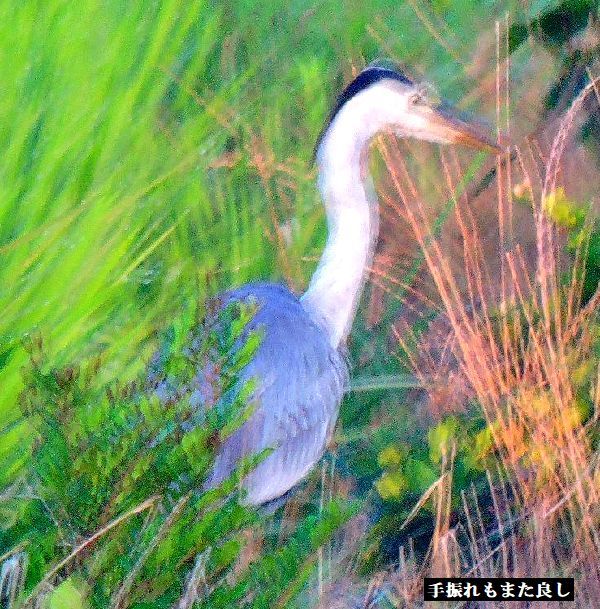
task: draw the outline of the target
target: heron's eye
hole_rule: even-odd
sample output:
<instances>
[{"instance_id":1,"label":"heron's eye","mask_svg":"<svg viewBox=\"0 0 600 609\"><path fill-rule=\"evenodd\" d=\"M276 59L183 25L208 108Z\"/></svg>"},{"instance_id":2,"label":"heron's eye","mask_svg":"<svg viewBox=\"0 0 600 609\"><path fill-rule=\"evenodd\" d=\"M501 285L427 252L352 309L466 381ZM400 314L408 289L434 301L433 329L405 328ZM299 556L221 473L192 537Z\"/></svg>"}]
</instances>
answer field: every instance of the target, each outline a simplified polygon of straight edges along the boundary
<instances>
[{"instance_id":1,"label":"heron's eye","mask_svg":"<svg viewBox=\"0 0 600 609\"><path fill-rule=\"evenodd\" d=\"M428 83L423 83L412 93L409 99L409 103L412 105L434 107L438 105L440 101L439 95L433 86Z\"/></svg>"},{"instance_id":2,"label":"heron's eye","mask_svg":"<svg viewBox=\"0 0 600 609\"><path fill-rule=\"evenodd\" d=\"M420 105L427 105L427 96L425 91L421 90L418 90L410 94L409 100L409 104L417 106Z\"/></svg>"}]
</instances>

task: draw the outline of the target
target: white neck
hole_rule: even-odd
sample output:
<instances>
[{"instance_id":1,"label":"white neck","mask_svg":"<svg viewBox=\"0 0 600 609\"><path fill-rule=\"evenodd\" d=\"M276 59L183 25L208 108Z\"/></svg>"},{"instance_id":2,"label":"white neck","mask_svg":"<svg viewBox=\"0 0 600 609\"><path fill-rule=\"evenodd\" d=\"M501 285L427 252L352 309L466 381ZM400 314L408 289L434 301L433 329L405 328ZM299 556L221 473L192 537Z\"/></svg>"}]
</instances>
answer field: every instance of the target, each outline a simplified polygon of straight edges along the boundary
<instances>
[{"instance_id":1,"label":"white neck","mask_svg":"<svg viewBox=\"0 0 600 609\"><path fill-rule=\"evenodd\" d=\"M409 137L441 143L454 141L452 121L445 126L444 117L427 106L427 110L415 104L415 86L392 79L382 79L356 92L345 101L326 130L318 149L319 185L327 215L329 234L325 250L306 293L302 297L302 304L315 321L324 328L333 347L338 347L348 336L365 280L365 272L372 260L375 241L378 233L378 208L371 182L367 174L366 157L370 140L380 131L391 128L399 137Z\"/></svg>"},{"instance_id":2,"label":"white neck","mask_svg":"<svg viewBox=\"0 0 600 609\"><path fill-rule=\"evenodd\" d=\"M328 333L331 345L336 348L346 339L351 328L365 279L365 272L372 260L374 247L378 232L378 214L377 203L370 179L367 174L367 154L369 142L381 126L372 121L366 112L371 110L363 104L350 102L340 112L328 129L317 152L317 161L319 169L319 186L326 210L328 226L328 238L324 252L307 290L301 299L304 307L311 315Z\"/></svg>"}]
</instances>

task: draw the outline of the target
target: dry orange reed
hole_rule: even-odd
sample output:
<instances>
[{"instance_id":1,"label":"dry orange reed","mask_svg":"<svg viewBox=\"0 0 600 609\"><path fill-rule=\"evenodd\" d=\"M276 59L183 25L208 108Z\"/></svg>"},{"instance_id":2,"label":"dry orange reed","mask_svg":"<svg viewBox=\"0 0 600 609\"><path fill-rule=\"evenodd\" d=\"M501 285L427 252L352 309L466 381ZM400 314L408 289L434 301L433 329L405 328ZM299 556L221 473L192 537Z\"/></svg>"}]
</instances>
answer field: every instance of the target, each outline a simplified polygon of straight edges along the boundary
<instances>
[{"instance_id":1,"label":"dry orange reed","mask_svg":"<svg viewBox=\"0 0 600 609\"><path fill-rule=\"evenodd\" d=\"M461 235L463 247L460 277L435 231L423 201L397 148L381 143L381 150L392 177L396 193L384 203L409 225L421 251L450 331L444 348L451 351L458 372L481 407L492 435L497 471L489 475L495 530L484 529L481 501L469 492L463 495L464 516L456 527L450 528L450 502L452 455L448 455L445 472L425 498L437 500L437 518L435 532L425 566L416 570L402 553L393 593L396 606L412 607L420 593L418 581L426 574L445 576L571 576L576 578L577 608L600 607L600 478L599 455L592 446L591 431L598 426L600 394L600 369L593 370L590 392L594 411L583 418L577 395L582 369L598 365L592 350L597 343L599 291L584 305L581 300L585 243L581 244L574 259L575 270L568 285L560 284L558 229L544 210L544 200L560 186L561 159L576 116L586 97L595 93L596 80L582 91L561 123L542 171L537 176L527 165L535 152L515 149L516 166L512 166L508 153L497 161L498 190L497 197L500 265L493 275L483 254L483 238L465 196L455 197L454 218ZM536 253L532 265L512 238L512 179L515 174L526 187L535 225ZM415 337L407 323L396 336L411 358L414 370L427 388L429 380L419 365L432 343ZM441 159L449 193L456 193L457 164Z\"/></svg>"}]
</instances>

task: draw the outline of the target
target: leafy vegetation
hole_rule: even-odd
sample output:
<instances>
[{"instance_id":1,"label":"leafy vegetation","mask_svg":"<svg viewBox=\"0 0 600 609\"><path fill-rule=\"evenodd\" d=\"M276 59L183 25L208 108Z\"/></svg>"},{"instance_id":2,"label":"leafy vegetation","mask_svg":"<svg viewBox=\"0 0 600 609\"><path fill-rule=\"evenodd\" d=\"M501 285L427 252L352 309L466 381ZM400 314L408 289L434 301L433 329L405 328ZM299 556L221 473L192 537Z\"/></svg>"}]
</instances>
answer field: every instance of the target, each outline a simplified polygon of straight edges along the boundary
<instances>
[{"instance_id":1,"label":"leafy vegetation","mask_svg":"<svg viewBox=\"0 0 600 609\"><path fill-rule=\"evenodd\" d=\"M0 590L24 590L21 599L51 607L334 606L327 593L350 580L343 606L359 604L418 608L422 578L425 573L500 575L516 572L519 565L538 573L575 573L580 579L578 606L592 606L600 591L589 564L597 564L598 484L598 321L594 315L600 264L594 176L598 173L594 93L588 86L598 54L598 3L589 1L417 2L242 2L57 2L0 4L0 54L5 90L0 100L0 255L0 384ZM325 229L309 155L333 97L355 68L382 54L394 57L417 79L424 74L464 109L496 116L520 146L509 171L425 147L379 141L373 167L382 206L382 243L349 345L355 376L371 380L345 399L332 455L276 516L255 513L230 496L235 479L210 492L200 491L219 436L238 426L251 407L235 378L256 344L236 349L245 313L210 330L199 325L206 297L247 280L281 278L298 292L305 287L324 243ZM221 363L205 418L199 421L193 389L195 371L208 361ZM247 562L248 529L265 538ZM406 212L418 204L420 225L411 225ZM582 159L579 135L597 155ZM365 498L360 513L350 504L348 496ZM512 101L504 108L504 72ZM409 370L419 382L403 383Z\"/></svg>"},{"instance_id":2,"label":"leafy vegetation","mask_svg":"<svg viewBox=\"0 0 600 609\"><path fill-rule=\"evenodd\" d=\"M299 568L347 517L348 511L332 503L320 515L307 518L286 544L228 584L223 577L233 568L243 545L243 530L258 524L257 513L236 501L238 478L262 456L251 458L218 488L200 491L212 462L214 449L248 417L252 382L238 383L238 375L254 353L257 342L252 336L240 343L245 323L253 311L230 306L211 324L201 324L195 316L173 328L154 359L148 375L128 384L102 388L98 383L101 361L97 358L78 367L47 369L40 339L29 344L31 362L21 400L24 418L32 429L33 447L25 469L18 471L3 500L1 547L17 560L12 568L23 569L25 606L34 605L40 596L47 596L48 606L99 607L170 607L186 594L183 584L192 564L201 564L206 606L269 606L309 574ZM220 371L210 382L197 376L210 366ZM199 593L192 587L189 604Z\"/></svg>"}]
</instances>

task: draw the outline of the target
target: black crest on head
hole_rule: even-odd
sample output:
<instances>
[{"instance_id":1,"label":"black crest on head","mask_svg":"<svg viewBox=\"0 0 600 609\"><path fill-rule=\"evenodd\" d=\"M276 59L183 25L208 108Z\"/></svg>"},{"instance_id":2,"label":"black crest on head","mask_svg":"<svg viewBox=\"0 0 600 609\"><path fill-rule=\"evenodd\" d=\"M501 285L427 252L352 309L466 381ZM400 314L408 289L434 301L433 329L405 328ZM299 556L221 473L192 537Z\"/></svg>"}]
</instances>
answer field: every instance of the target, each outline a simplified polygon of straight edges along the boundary
<instances>
[{"instance_id":1,"label":"black crest on head","mask_svg":"<svg viewBox=\"0 0 600 609\"><path fill-rule=\"evenodd\" d=\"M352 98L365 89L383 79L390 79L395 80L407 85L412 85L413 83L404 73L398 65L390 60L379 60L370 64L355 77L346 87L338 97L334 106L317 140L313 153L313 162L324 135L328 128L344 105Z\"/></svg>"}]
</instances>

